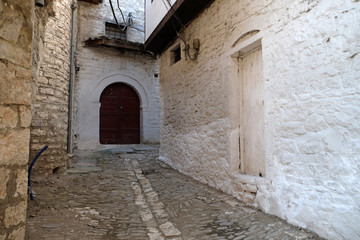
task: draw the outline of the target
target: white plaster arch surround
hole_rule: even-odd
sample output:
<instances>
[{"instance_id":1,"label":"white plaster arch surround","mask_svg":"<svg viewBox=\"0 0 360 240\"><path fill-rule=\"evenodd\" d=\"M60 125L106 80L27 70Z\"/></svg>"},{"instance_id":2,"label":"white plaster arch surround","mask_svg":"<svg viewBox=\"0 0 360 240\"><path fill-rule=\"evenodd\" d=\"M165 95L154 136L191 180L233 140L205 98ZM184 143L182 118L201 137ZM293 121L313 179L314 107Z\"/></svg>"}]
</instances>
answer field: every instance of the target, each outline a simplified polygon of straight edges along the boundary
<instances>
[{"instance_id":1,"label":"white plaster arch surround","mask_svg":"<svg viewBox=\"0 0 360 240\"><path fill-rule=\"evenodd\" d=\"M96 102L99 103L101 94L106 87L114 83L124 83L130 86L137 92L140 99L141 104L140 108L145 109L147 109L149 102L148 96L145 89L139 81L129 76L122 74L113 74L104 78L97 84L90 95L91 97L92 95L92 102Z\"/></svg>"},{"instance_id":2,"label":"white plaster arch surround","mask_svg":"<svg viewBox=\"0 0 360 240\"><path fill-rule=\"evenodd\" d=\"M100 109L100 98L101 94L106 87L114 83L123 83L128 85L136 91L140 100L140 142L146 142L148 137L146 131L144 131L145 126L144 122L146 122L149 117L149 95L145 87L136 79L124 74L114 73L102 78L95 86L91 87L89 85L89 91L82 94L82 98L79 110L79 127L78 149L95 149L101 147L102 145L99 140Z\"/></svg>"}]
</instances>

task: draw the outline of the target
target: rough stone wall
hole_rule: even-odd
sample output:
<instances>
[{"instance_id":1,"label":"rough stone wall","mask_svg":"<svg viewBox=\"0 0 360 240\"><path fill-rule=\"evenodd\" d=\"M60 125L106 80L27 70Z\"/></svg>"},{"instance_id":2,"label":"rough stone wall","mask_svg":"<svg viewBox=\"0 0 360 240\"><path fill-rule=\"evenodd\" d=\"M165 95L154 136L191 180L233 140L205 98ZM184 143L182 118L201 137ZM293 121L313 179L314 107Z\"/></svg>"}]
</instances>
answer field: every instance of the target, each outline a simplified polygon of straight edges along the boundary
<instances>
[{"instance_id":1,"label":"rough stone wall","mask_svg":"<svg viewBox=\"0 0 360 240\"><path fill-rule=\"evenodd\" d=\"M60 1L60 0L48 1L44 10L37 10L36 35L38 41L34 45L35 52L33 56L34 62L33 69L33 81L35 92L34 103L32 111L31 136L31 153L30 162L45 145L49 146L40 159L34 166L34 174L39 174L43 173L48 174L63 168L68 164L67 148L68 106L69 72L70 68L70 42L71 20L71 0Z\"/></svg>"},{"instance_id":2,"label":"rough stone wall","mask_svg":"<svg viewBox=\"0 0 360 240\"><path fill-rule=\"evenodd\" d=\"M160 117L160 105L158 83L158 78L153 75L158 72L157 61L151 55L138 52L125 51L121 51L114 48L100 47L88 47L84 46L84 41L90 38L100 37L105 35L105 21L114 22L108 0L102 4L97 5L81 2L79 1L77 47L77 56L76 65L79 69L76 79L76 87L75 126L74 133L76 137L76 146L81 149L90 149L100 147L99 138L99 119L100 95L104 88L115 82L121 82L126 83L133 87L138 93L141 100L142 113L141 142L146 143L158 143L159 139L160 125L159 121ZM126 18L129 12L133 13L134 24L139 29L143 28L144 20L144 9L143 1L135 0L131 1L120 1L120 5ZM128 28L128 40L134 42L143 43L144 39L144 33L135 29ZM118 18L121 15L117 13Z\"/></svg>"},{"instance_id":3,"label":"rough stone wall","mask_svg":"<svg viewBox=\"0 0 360 240\"><path fill-rule=\"evenodd\" d=\"M160 150L161 159L194 178L231 194L267 212L278 216L293 224L310 229L329 239L359 239L360 235L358 225L360 213L360 179L358 173L360 169L360 91L360 49L358 40L360 36L360 2L350 0L316 1L265 0L261 1L241 0L234 1L217 0L188 26L183 37L191 43L193 38L199 38L201 43L199 58L196 62L182 60L170 65L171 47L160 56L160 86L162 117L161 145ZM265 146L266 176L262 178L240 174L239 168L239 156L238 95L239 83L237 55L259 41L261 42L263 63L265 122L264 138Z\"/></svg>"},{"instance_id":4,"label":"rough stone wall","mask_svg":"<svg viewBox=\"0 0 360 240\"><path fill-rule=\"evenodd\" d=\"M0 186L0 239L23 239L25 235L25 227L27 200L27 166L29 154L29 147L31 112L31 48L33 29L32 21L34 8L32 2L16 0L10 1L0 1L0 69L1 73L0 82Z\"/></svg>"},{"instance_id":5,"label":"rough stone wall","mask_svg":"<svg viewBox=\"0 0 360 240\"><path fill-rule=\"evenodd\" d=\"M44 7L35 7L34 27L33 31L32 54L32 93L35 97L37 90L37 80L39 77L40 68L43 61L45 45L44 39L45 37L45 27L48 21L49 17L55 17L54 8L54 0L50 0L46 2ZM35 98L32 98L32 104L36 103L35 102Z\"/></svg>"}]
</instances>

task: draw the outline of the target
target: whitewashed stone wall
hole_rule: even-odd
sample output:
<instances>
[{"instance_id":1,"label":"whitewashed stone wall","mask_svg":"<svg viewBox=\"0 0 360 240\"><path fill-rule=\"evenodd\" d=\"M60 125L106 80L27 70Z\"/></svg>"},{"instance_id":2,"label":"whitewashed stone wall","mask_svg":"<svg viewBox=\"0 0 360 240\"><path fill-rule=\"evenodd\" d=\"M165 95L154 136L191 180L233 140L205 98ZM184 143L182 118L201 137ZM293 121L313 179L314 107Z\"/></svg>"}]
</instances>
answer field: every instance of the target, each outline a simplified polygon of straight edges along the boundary
<instances>
[{"instance_id":1,"label":"whitewashed stone wall","mask_svg":"<svg viewBox=\"0 0 360 240\"><path fill-rule=\"evenodd\" d=\"M248 0L216 0L213 4L188 26L183 36L190 44L193 38L199 38L201 43L199 56L196 62L186 61L184 55L179 62L170 65L171 47L160 56L160 79L162 122L160 158L174 167L196 179L229 193L240 199L267 212L278 216L295 225L307 228L328 239L360 239L360 203L360 48L360 1L336 0L332 1L318 0L311 1L269 0L256 1ZM238 97L239 83L237 55L250 49L252 44L261 45L263 61L265 124L264 136L266 161L266 173L264 178L244 175L239 172L239 126Z\"/></svg>"},{"instance_id":2,"label":"whitewashed stone wall","mask_svg":"<svg viewBox=\"0 0 360 240\"><path fill-rule=\"evenodd\" d=\"M31 51L33 30L34 10L33 2L16 1L0 1L0 109L0 240L17 239L22 240L25 236L25 230L27 199L27 167L29 155L30 130L31 114Z\"/></svg>"},{"instance_id":3,"label":"whitewashed stone wall","mask_svg":"<svg viewBox=\"0 0 360 240\"><path fill-rule=\"evenodd\" d=\"M151 55L138 52L121 51L114 48L100 47L84 47L84 41L90 38L100 37L105 35L105 21L114 21L108 1L104 1L103 4L96 5L79 2L77 52L77 58L76 65L81 69L77 72L76 85L75 128L74 132L76 145L79 149L91 149L100 147L99 138L99 120L100 96L103 90L109 85L116 82L121 82L126 83L133 87L138 93L141 101L141 143L159 143L160 121L160 102L159 97L158 78L153 75L158 72L157 61ZM144 21L144 6L143 1L135 0L131 1L120 1L120 5L126 18L129 12L133 12L134 25L139 29L143 29ZM138 30L133 28L128 28L128 40L132 42L144 43L144 32ZM117 11L118 20L121 21L120 15ZM113 2L116 8L116 1Z\"/></svg>"}]
</instances>

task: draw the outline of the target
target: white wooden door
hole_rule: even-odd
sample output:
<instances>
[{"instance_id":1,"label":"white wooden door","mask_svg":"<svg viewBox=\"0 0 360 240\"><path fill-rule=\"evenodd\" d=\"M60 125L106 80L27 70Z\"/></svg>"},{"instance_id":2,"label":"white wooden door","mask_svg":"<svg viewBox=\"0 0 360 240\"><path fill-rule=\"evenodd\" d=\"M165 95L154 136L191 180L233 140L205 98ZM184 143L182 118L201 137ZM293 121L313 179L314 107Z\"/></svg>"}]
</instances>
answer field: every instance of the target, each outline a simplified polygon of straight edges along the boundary
<instances>
[{"instance_id":1,"label":"white wooden door","mask_svg":"<svg viewBox=\"0 0 360 240\"><path fill-rule=\"evenodd\" d=\"M265 165L264 138L264 89L262 61L262 53L261 47L256 49L239 59L240 91L240 105L240 152L241 170L246 174L260 176L265 176Z\"/></svg>"}]
</instances>

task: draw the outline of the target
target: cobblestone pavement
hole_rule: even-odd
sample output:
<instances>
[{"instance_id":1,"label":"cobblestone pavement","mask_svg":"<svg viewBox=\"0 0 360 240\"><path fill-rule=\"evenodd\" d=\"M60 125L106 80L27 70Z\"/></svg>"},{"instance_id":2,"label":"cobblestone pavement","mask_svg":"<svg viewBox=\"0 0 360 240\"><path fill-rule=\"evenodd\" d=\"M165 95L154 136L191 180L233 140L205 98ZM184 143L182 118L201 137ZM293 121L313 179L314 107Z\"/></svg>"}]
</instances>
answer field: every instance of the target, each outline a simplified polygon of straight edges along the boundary
<instances>
[{"instance_id":1,"label":"cobblestone pavement","mask_svg":"<svg viewBox=\"0 0 360 240\"><path fill-rule=\"evenodd\" d=\"M36 195L35 201L30 201L28 209L27 240L50 239L127 239L131 240L154 239L194 240L203 239L319 239L315 234L290 225L279 219L248 207L232 197L199 183L170 168L165 164L157 160L158 155L157 146L138 145L105 149L101 151L85 151L76 153L71 168L64 174L58 174L45 178L38 177L34 179L32 185Z\"/></svg>"}]
</instances>

